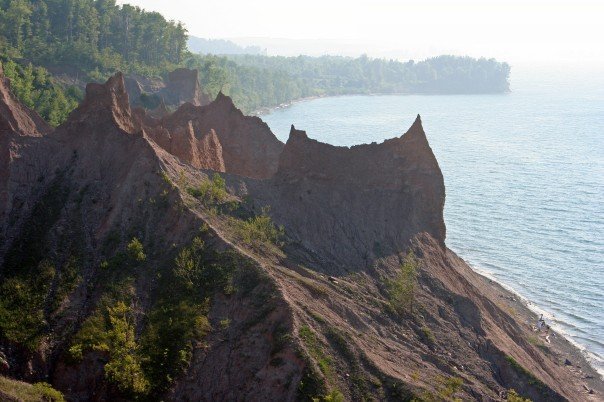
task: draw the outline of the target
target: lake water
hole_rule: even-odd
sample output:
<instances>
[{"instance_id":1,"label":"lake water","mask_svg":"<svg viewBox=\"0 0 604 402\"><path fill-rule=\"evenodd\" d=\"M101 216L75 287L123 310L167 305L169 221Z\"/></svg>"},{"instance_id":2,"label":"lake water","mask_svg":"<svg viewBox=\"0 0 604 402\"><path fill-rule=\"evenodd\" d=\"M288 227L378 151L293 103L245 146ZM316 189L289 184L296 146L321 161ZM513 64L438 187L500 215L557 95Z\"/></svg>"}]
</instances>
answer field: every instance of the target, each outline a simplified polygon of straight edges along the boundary
<instances>
[{"instance_id":1,"label":"lake water","mask_svg":"<svg viewBox=\"0 0 604 402\"><path fill-rule=\"evenodd\" d=\"M262 116L280 140L286 142L291 124L306 131L309 137L335 145L345 146L382 140L405 133L419 112L430 143L443 172L446 188L445 220L447 227L447 245L479 271L489 275L529 300L544 312L550 323L588 351L592 361L601 373L604 369L604 74L563 71L545 72L513 69L511 93L499 95L437 95L353 96L326 98L298 103Z\"/></svg>"}]
</instances>

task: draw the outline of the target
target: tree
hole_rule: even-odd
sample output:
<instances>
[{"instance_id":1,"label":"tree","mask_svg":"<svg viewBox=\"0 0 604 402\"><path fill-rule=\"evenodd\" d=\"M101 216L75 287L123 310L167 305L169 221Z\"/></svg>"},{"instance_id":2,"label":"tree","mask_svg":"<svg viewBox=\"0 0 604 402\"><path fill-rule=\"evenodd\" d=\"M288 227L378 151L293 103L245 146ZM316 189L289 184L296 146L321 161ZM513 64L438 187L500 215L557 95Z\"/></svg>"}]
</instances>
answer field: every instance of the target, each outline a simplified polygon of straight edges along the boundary
<instances>
[{"instance_id":1,"label":"tree","mask_svg":"<svg viewBox=\"0 0 604 402\"><path fill-rule=\"evenodd\" d=\"M418 272L419 262L412 251L409 251L401 265L399 271L394 279L387 281L388 294L391 305L396 311L401 312L408 310L412 313Z\"/></svg>"},{"instance_id":2,"label":"tree","mask_svg":"<svg viewBox=\"0 0 604 402\"><path fill-rule=\"evenodd\" d=\"M113 307L109 307L108 311L110 326L108 333L108 337L110 344L110 360L104 367L105 374L108 379L118 385L120 390L134 394L144 394L149 387L149 384L145 377L140 364L140 359L137 352L137 344L135 338L134 325L130 309L125 303L120 301Z\"/></svg>"}]
</instances>

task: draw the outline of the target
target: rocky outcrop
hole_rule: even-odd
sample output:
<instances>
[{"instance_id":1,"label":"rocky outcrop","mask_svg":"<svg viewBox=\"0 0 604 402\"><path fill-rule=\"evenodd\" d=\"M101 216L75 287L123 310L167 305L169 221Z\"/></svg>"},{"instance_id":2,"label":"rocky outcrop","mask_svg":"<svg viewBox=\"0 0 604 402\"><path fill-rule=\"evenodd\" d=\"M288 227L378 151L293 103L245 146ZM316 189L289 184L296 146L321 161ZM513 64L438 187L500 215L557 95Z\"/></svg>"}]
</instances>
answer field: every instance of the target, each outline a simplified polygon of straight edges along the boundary
<instances>
[{"instance_id":1,"label":"rocky outcrop","mask_svg":"<svg viewBox=\"0 0 604 402\"><path fill-rule=\"evenodd\" d=\"M202 93L199 83L198 70L192 70L184 68L180 68L169 73L165 92L160 94L168 104L180 105L186 102L190 103L195 106L201 106L209 103L209 99Z\"/></svg>"},{"instance_id":2,"label":"rocky outcrop","mask_svg":"<svg viewBox=\"0 0 604 402\"><path fill-rule=\"evenodd\" d=\"M276 173L283 145L274 135L266 124L260 118L253 116L246 116L238 109L234 105L231 99L220 92L216 99L207 106L197 107L190 104L184 104L177 111L161 120L161 126L170 132L181 131L189 126L193 128L194 133L207 133L214 130L222 147L222 153L226 172L242 176L262 179L271 177Z\"/></svg>"},{"instance_id":3,"label":"rocky outcrop","mask_svg":"<svg viewBox=\"0 0 604 402\"><path fill-rule=\"evenodd\" d=\"M131 102L134 107L144 107L152 111L156 117L162 117L168 114L170 108L173 110L185 103L189 103L195 106L200 106L210 104L210 99L202 91L199 82L199 75L198 70L192 70L184 68L179 68L169 73L165 80L155 79L150 79L145 77L133 75L125 78L125 86Z\"/></svg>"},{"instance_id":4,"label":"rocky outcrop","mask_svg":"<svg viewBox=\"0 0 604 402\"><path fill-rule=\"evenodd\" d=\"M4 162L8 173L0 175L2 198L0 222L0 352L3 374L31 382L49 381L74 401L144 398L154 400L309 400L337 390L348 400L406 400L446 395L464 400L498 400L512 388L535 401L596 401L604 386L584 365L581 372L564 367L564 341L550 346L537 343L529 324L535 317L508 302L509 293L472 271L467 264L446 247L443 211L445 193L442 175L418 117L405 135L380 143L345 148L319 143L293 127L286 145L281 144L260 119L244 116L225 95L206 106L182 105L175 113L157 120L142 109L131 110L122 75L118 74L103 84L89 84L85 100L58 129L27 134L24 128L38 127L5 119L12 141L0 145L11 157ZM409 250L417 256L417 279L410 308L397 304L390 291ZM193 190L209 180L202 168L221 172L227 187L215 189L217 197L195 198ZM276 223L284 225L285 238L272 244L257 233L268 222L257 214L269 214ZM27 116L27 111L6 95L0 101L3 116ZM144 387L128 388L142 376L150 381ZM117 359L112 353L111 341L120 348ZM114 306L129 310L115 317ZM582 390L587 380L595 395ZM122 370L108 372L109 363Z\"/></svg>"},{"instance_id":5,"label":"rocky outcrop","mask_svg":"<svg viewBox=\"0 0 604 402\"><path fill-rule=\"evenodd\" d=\"M219 172L224 172L225 170L222 147L217 135L213 129L205 133L196 132L195 128L191 120L185 126L179 126L169 130L163 127L159 121L146 118L145 133L160 146L168 152L194 167L200 169L207 169Z\"/></svg>"}]
</instances>

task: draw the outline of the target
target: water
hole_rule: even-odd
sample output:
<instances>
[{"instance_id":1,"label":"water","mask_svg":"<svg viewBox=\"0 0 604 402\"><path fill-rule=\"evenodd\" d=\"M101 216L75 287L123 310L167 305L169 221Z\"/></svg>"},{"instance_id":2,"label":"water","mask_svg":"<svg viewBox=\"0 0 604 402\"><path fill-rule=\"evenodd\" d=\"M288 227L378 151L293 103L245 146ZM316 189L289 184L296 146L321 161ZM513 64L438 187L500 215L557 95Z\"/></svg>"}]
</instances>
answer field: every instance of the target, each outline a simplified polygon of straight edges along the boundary
<instances>
[{"instance_id":1,"label":"water","mask_svg":"<svg viewBox=\"0 0 604 402\"><path fill-rule=\"evenodd\" d=\"M286 141L292 123L311 137L330 144L347 146L382 140L405 133L419 112L429 140L443 172L446 188L445 220L447 227L447 245L477 269L487 273L528 299L545 312L553 326L587 349L592 362L600 372L604 371L604 80L604 74L582 74L568 71L546 73L521 69L512 76L512 93L499 95L461 95L351 96L316 99L274 111L263 117L280 140Z\"/></svg>"}]
</instances>

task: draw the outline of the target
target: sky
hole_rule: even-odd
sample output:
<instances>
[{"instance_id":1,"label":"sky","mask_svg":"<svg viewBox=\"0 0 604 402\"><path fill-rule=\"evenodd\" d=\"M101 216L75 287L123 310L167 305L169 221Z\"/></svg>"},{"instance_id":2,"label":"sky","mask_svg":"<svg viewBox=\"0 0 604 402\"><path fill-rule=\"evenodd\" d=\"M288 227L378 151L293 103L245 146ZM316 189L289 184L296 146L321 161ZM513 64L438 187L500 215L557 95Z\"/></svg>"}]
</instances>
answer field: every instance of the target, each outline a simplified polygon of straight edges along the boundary
<instances>
[{"instance_id":1,"label":"sky","mask_svg":"<svg viewBox=\"0 0 604 402\"><path fill-rule=\"evenodd\" d=\"M159 11L167 18L183 22L191 35L206 38L228 38L245 45L256 44L266 48L270 54L298 55L339 54L353 56L365 54L369 56L417 60L441 54L469 55L475 57L492 57L514 63L568 63L604 66L604 0L580 0L568 1L546 0L503 1L437 0L375 0L367 1L345 0L310 0L290 2L285 0L208 0L128 0L117 3L129 3L150 10Z\"/></svg>"}]
</instances>

